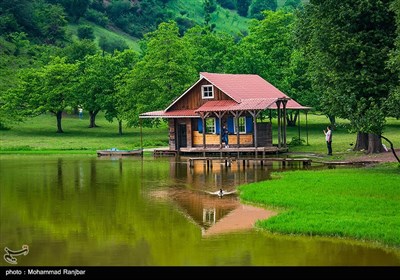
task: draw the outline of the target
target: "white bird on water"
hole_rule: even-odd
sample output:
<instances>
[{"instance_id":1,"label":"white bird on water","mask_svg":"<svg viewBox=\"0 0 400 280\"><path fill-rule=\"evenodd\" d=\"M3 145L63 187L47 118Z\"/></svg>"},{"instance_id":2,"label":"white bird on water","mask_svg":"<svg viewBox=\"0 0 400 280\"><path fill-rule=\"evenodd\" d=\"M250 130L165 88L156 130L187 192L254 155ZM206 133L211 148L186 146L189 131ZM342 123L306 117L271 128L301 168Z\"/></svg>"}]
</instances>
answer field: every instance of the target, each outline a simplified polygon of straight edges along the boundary
<instances>
[{"instance_id":1,"label":"white bird on water","mask_svg":"<svg viewBox=\"0 0 400 280\"><path fill-rule=\"evenodd\" d=\"M218 195L220 197L224 197L222 196L227 195L231 194L236 193L236 190L228 192L229 191L225 191L221 188L219 191L211 192L205 191L208 193L214 195Z\"/></svg>"}]
</instances>

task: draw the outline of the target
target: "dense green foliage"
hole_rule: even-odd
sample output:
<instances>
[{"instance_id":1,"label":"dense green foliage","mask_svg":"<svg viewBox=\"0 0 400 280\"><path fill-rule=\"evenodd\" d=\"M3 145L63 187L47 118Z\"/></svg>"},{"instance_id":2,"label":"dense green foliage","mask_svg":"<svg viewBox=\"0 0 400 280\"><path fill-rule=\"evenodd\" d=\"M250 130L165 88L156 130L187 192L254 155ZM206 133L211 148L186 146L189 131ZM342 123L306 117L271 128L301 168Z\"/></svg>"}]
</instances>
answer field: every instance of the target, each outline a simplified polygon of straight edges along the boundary
<instances>
[{"instance_id":1,"label":"dense green foliage","mask_svg":"<svg viewBox=\"0 0 400 280\"><path fill-rule=\"evenodd\" d=\"M394 49L395 36L395 19L394 14L390 9L390 1L380 1L353 0L341 1L339 5L336 1L319 1L315 0L306 5L303 15L307 19L302 27L306 32L301 33L304 45L308 46L306 54L310 65L311 79L314 90L319 93L323 111L330 115L349 119L354 130L363 133L372 133L379 136L382 132L387 114L386 101L394 85L398 83L398 73L388 70L386 66L389 59L389 52ZM375 139L370 135L368 146L369 151L374 152L381 147L379 139Z\"/></svg>"},{"instance_id":2,"label":"dense green foliage","mask_svg":"<svg viewBox=\"0 0 400 280\"><path fill-rule=\"evenodd\" d=\"M251 17L255 18L260 20L263 19L263 11L275 11L277 8L277 1L275 0L254 0L250 6L249 9L249 13Z\"/></svg>"},{"instance_id":3,"label":"dense green foliage","mask_svg":"<svg viewBox=\"0 0 400 280\"><path fill-rule=\"evenodd\" d=\"M395 13L397 29L397 37L395 41L395 48L391 50L389 64L388 66L394 73L400 73L400 0L394 0L391 7L393 12ZM397 109L400 108L400 78L398 74L395 85L385 104L386 106L385 108L388 114L389 115L400 119L400 110Z\"/></svg>"},{"instance_id":4,"label":"dense green foliage","mask_svg":"<svg viewBox=\"0 0 400 280\"><path fill-rule=\"evenodd\" d=\"M372 241L392 246L400 246L400 190L397 183L400 179L399 167L393 164L381 167L358 169L338 169L318 171L299 171L275 174L276 180L255 183L240 187L240 195L243 200L281 209L280 214L264 221L258 222L258 226L274 232L297 234L343 237Z\"/></svg>"},{"instance_id":5,"label":"dense green foliage","mask_svg":"<svg viewBox=\"0 0 400 280\"><path fill-rule=\"evenodd\" d=\"M399 93L399 30L398 25L399 7L398 0L343 1L338 4L334 1L303 1L304 6L297 1L262 2L275 5L269 10L258 9L262 16L253 20L248 30L235 35L219 30L214 17L222 16L222 5L236 9L247 6L249 10L260 5L262 1L203 1L201 6L196 2L197 21L185 21L192 11L183 11L183 6L177 6L178 0L165 1L147 0L131 2L123 0L110 1L106 6L105 1L39 0L31 1L19 0L15 1L3 0L0 7L4 15L0 24L3 34L0 38L2 57L1 55L0 102L1 128L11 127L12 123L33 115L29 108L36 107L37 99L22 98L33 94L27 86L27 76L13 74L17 68L29 68L30 73L43 72L54 60L54 56L65 57L65 63L73 65L80 70L80 87L65 85L69 89L77 89L64 109L73 110L82 105L92 114L91 127L95 127L95 115L102 110L109 120L138 125L138 115L146 111L160 110L169 104L197 79L199 72L242 73L258 74L301 103L329 116L332 123L339 117L350 121L349 129L360 133L357 139L367 139L362 148L374 152L379 152L381 148L379 136L384 132L386 116L398 117ZM106 26L118 27L118 22L127 28L138 20L142 24L153 19L142 31L143 38L133 56L135 62L123 65L113 61L118 53L129 53L130 46L125 39L99 36L98 27L82 20L91 11L96 11L107 18ZM288 123L292 127L297 124L298 112L289 112ZM175 17L175 13L168 14L172 6L181 11L179 21L166 21ZM228 22L236 18L226 13ZM160 25L152 17L157 13ZM130 24L122 24L126 19Z\"/></svg>"}]
</instances>

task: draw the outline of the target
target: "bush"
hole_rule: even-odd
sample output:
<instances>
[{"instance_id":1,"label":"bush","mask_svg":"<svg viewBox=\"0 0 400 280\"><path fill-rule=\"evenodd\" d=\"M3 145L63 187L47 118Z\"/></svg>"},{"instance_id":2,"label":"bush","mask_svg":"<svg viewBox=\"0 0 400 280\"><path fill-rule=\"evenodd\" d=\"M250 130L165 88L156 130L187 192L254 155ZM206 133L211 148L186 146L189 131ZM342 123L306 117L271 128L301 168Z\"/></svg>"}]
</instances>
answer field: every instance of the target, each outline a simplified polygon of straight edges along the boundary
<instances>
[{"instance_id":1,"label":"bush","mask_svg":"<svg viewBox=\"0 0 400 280\"><path fill-rule=\"evenodd\" d=\"M77 31L77 35L80 40L86 39L93 40L95 39L93 28L89 26L81 26L83 27L79 27Z\"/></svg>"},{"instance_id":2,"label":"bush","mask_svg":"<svg viewBox=\"0 0 400 280\"><path fill-rule=\"evenodd\" d=\"M104 14L100 12L93 9L88 9L85 15L85 18L90 21L95 23L103 27L106 27L109 23L109 21L108 17Z\"/></svg>"},{"instance_id":3,"label":"bush","mask_svg":"<svg viewBox=\"0 0 400 280\"><path fill-rule=\"evenodd\" d=\"M305 142L305 140L301 138L297 137L292 137L292 142L291 140L288 144L288 146L292 147L295 146L300 146L304 144Z\"/></svg>"}]
</instances>

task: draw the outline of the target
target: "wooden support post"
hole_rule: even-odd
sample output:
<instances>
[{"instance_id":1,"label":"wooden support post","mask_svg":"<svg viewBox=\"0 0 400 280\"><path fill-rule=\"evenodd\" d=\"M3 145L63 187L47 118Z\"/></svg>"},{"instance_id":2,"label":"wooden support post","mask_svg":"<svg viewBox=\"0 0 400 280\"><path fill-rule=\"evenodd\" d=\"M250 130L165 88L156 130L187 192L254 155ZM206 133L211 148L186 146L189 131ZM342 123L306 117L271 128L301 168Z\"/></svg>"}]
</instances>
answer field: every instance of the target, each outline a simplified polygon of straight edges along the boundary
<instances>
[{"instance_id":1,"label":"wooden support post","mask_svg":"<svg viewBox=\"0 0 400 280\"><path fill-rule=\"evenodd\" d=\"M307 145L309 145L308 138L308 121L307 116L308 112L306 109L305 113L306 119L306 141Z\"/></svg>"},{"instance_id":2,"label":"wooden support post","mask_svg":"<svg viewBox=\"0 0 400 280\"><path fill-rule=\"evenodd\" d=\"M277 100L276 103L277 107L277 111L278 115L277 118L278 134L278 148L281 148L281 109L280 111L281 100Z\"/></svg>"},{"instance_id":3,"label":"wooden support post","mask_svg":"<svg viewBox=\"0 0 400 280\"><path fill-rule=\"evenodd\" d=\"M288 101L289 100L285 99L282 101L283 107L283 145L285 149L287 146L286 131L287 127L286 129L287 124L286 126L287 121L286 110L286 105Z\"/></svg>"}]
</instances>

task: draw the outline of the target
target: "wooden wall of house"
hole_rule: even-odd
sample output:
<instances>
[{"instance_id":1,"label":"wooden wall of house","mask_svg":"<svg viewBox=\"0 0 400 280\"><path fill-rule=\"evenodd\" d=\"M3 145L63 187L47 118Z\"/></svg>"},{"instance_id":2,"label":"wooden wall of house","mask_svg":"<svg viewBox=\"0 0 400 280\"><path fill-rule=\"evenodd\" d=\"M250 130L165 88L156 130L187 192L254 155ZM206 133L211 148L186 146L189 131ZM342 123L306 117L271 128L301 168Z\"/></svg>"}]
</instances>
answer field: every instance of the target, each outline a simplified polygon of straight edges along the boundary
<instances>
[{"instance_id":1,"label":"wooden wall of house","mask_svg":"<svg viewBox=\"0 0 400 280\"><path fill-rule=\"evenodd\" d=\"M186 134L187 140L187 147L190 148L192 147L192 124L191 119L187 118L185 118L184 121L186 125L186 132L187 136Z\"/></svg>"},{"instance_id":2,"label":"wooden wall of house","mask_svg":"<svg viewBox=\"0 0 400 280\"><path fill-rule=\"evenodd\" d=\"M179 135L178 130L178 126L181 125L185 125L186 129L186 147L190 148L191 146L192 148L192 119L188 118L182 118L180 119L169 119L169 149L172 150L176 150L179 145L179 143L180 139L178 139Z\"/></svg>"},{"instance_id":3,"label":"wooden wall of house","mask_svg":"<svg viewBox=\"0 0 400 280\"><path fill-rule=\"evenodd\" d=\"M220 143L220 135L218 134L206 134L206 146L213 147L219 147ZM253 135L251 134L240 134L239 141L240 139L240 145L244 147L249 147L253 146ZM202 147L203 145L203 134L198 132L199 131L193 131L193 147ZM228 141L230 147L236 147L237 145L237 135L229 135Z\"/></svg>"},{"instance_id":4,"label":"wooden wall of house","mask_svg":"<svg viewBox=\"0 0 400 280\"><path fill-rule=\"evenodd\" d=\"M168 120L169 128L169 149L172 150L176 150L175 133L175 123L174 119L170 119Z\"/></svg>"},{"instance_id":5,"label":"wooden wall of house","mask_svg":"<svg viewBox=\"0 0 400 280\"><path fill-rule=\"evenodd\" d=\"M227 95L220 90L214 86L214 98L212 99L203 99L202 96L202 85L211 85L207 80L203 79L198 83L188 92L177 101L169 110L195 109L199 108L202 105L206 102L212 100L222 100L231 99Z\"/></svg>"},{"instance_id":6,"label":"wooden wall of house","mask_svg":"<svg viewBox=\"0 0 400 280\"><path fill-rule=\"evenodd\" d=\"M203 147L203 134L198 132L197 123L197 119L181 118L183 119L169 119L169 146L170 150L176 150L177 146L176 145L178 140L177 138L177 126L180 124L185 124L186 128L187 146L188 148L195 147ZM273 146L272 137L272 127L271 123L257 123L257 147L268 147ZM219 147L220 143L220 134L206 134L206 145L209 147ZM240 139L240 146L245 147L254 147L253 134L240 134L239 141ZM229 138L229 143L230 147L237 147L237 135L232 134L228 136Z\"/></svg>"},{"instance_id":7,"label":"wooden wall of house","mask_svg":"<svg viewBox=\"0 0 400 280\"><path fill-rule=\"evenodd\" d=\"M260 147L269 147L273 145L272 140L272 125L271 123L261 122L263 123L258 123L256 124L257 130L257 146Z\"/></svg>"}]
</instances>

